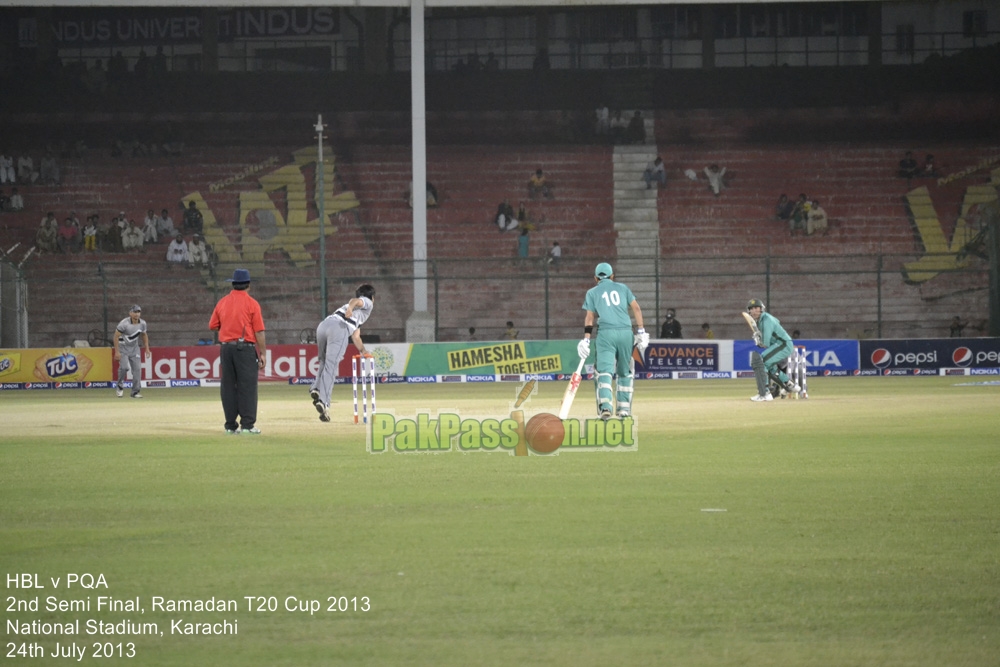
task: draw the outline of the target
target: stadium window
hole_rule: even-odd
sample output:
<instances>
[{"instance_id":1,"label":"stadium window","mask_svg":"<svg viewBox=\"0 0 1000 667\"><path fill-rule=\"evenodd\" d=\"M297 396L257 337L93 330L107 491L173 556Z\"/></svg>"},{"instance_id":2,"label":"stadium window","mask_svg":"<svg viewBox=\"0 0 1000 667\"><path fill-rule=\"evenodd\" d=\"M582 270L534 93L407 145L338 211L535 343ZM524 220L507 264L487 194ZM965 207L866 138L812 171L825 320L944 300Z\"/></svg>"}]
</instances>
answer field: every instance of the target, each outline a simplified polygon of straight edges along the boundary
<instances>
[{"instance_id":1,"label":"stadium window","mask_svg":"<svg viewBox=\"0 0 1000 667\"><path fill-rule=\"evenodd\" d=\"M721 39L734 38L739 36L740 14L740 5L720 5L716 11L716 16L715 37Z\"/></svg>"},{"instance_id":2,"label":"stadium window","mask_svg":"<svg viewBox=\"0 0 1000 667\"><path fill-rule=\"evenodd\" d=\"M741 24L742 34L751 37L766 37L770 35L770 22L768 13L765 8L758 6L747 6L741 14L742 23Z\"/></svg>"},{"instance_id":3,"label":"stadium window","mask_svg":"<svg viewBox=\"0 0 1000 667\"><path fill-rule=\"evenodd\" d=\"M974 37L987 37L987 14L986 10L970 10L963 13L963 36L967 38Z\"/></svg>"},{"instance_id":4,"label":"stadium window","mask_svg":"<svg viewBox=\"0 0 1000 667\"><path fill-rule=\"evenodd\" d=\"M899 24L896 28L896 53L899 55L913 55L914 51L914 28L913 24Z\"/></svg>"},{"instance_id":5,"label":"stadium window","mask_svg":"<svg viewBox=\"0 0 1000 667\"><path fill-rule=\"evenodd\" d=\"M597 42L619 40L631 40L636 38L637 32L637 11L635 7L615 7L581 11L570 15L575 29L575 36L580 39Z\"/></svg>"}]
</instances>

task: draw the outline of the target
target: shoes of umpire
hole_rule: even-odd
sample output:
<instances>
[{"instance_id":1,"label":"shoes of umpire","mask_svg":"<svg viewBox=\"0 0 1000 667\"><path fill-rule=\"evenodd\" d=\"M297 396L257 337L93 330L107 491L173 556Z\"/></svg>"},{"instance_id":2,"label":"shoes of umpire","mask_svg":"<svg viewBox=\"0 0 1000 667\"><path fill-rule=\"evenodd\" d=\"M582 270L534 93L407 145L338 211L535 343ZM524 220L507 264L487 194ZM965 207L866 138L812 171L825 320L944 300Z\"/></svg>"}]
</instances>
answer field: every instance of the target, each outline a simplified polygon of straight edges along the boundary
<instances>
[{"instance_id":1,"label":"shoes of umpire","mask_svg":"<svg viewBox=\"0 0 1000 667\"><path fill-rule=\"evenodd\" d=\"M252 435L258 435L261 433L260 429L259 429L255 427L252 427L248 429L242 429L242 433L244 433Z\"/></svg>"},{"instance_id":2,"label":"shoes of umpire","mask_svg":"<svg viewBox=\"0 0 1000 667\"><path fill-rule=\"evenodd\" d=\"M330 422L330 418L328 408L323 402L316 398L313 402L313 404L319 414L320 421L326 422Z\"/></svg>"},{"instance_id":3,"label":"shoes of umpire","mask_svg":"<svg viewBox=\"0 0 1000 667\"><path fill-rule=\"evenodd\" d=\"M611 410L607 409L603 409L600 414L601 419L606 421L611 418L612 414Z\"/></svg>"},{"instance_id":4,"label":"shoes of umpire","mask_svg":"<svg viewBox=\"0 0 1000 667\"><path fill-rule=\"evenodd\" d=\"M133 394L130 396L133 398L139 399L143 398L142 394L139 392L137 392Z\"/></svg>"},{"instance_id":5,"label":"shoes of umpire","mask_svg":"<svg viewBox=\"0 0 1000 667\"><path fill-rule=\"evenodd\" d=\"M117 387L116 390L116 394L119 398L123 397L123 390L121 387Z\"/></svg>"},{"instance_id":6,"label":"shoes of umpire","mask_svg":"<svg viewBox=\"0 0 1000 667\"><path fill-rule=\"evenodd\" d=\"M773 396L769 393L762 395L755 395L751 397L751 400L755 402L760 402L773 401Z\"/></svg>"},{"instance_id":7,"label":"shoes of umpire","mask_svg":"<svg viewBox=\"0 0 1000 667\"><path fill-rule=\"evenodd\" d=\"M238 435L242 432L240 431L242 430L238 429L233 430L226 428L225 431L227 435Z\"/></svg>"}]
</instances>

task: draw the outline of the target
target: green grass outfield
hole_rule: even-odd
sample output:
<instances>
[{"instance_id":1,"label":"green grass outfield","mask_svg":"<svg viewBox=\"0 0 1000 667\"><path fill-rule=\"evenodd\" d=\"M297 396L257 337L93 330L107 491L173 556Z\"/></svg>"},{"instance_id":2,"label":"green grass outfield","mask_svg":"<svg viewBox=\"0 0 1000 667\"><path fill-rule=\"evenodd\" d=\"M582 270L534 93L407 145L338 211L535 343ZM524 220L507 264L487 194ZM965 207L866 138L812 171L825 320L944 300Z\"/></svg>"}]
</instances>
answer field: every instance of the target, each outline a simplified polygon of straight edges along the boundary
<instances>
[{"instance_id":1,"label":"green grass outfield","mask_svg":"<svg viewBox=\"0 0 1000 667\"><path fill-rule=\"evenodd\" d=\"M1000 386L955 386L977 378L875 378L811 379L811 400L753 404L751 381L638 382L636 395L639 444L637 453L566 452L558 456L522 458L503 453L367 454L362 427L351 424L348 403L335 404L333 424L320 423L302 387L262 386L259 436L224 436L217 389L148 390L144 400L116 399L112 390L4 392L0 397L0 568L6 578L34 572L45 589L5 588L4 648L77 644L91 655L95 641L134 646L132 665L432 665L929 666L996 666L1000 657ZM378 405L404 418L421 409L455 408L466 414L506 416L517 385L382 385ZM227 613L154 611L153 596L169 599L233 599L240 609ZM82 622L79 637L16 635L9 629L11 622ZM155 623L163 635L87 635L85 621ZM170 634L175 619L196 623L238 622L238 635L196 636ZM526 412L557 411L564 383L541 383ZM142 612L97 612L98 595L139 602ZM328 597L368 598L370 610L327 611ZM70 573L102 575L108 588L65 588ZM45 611L48 599L91 601L91 611ZM288 597L321 603L315 613L284 610ZM248 610L246 596L276 599L277 611ZM593 398L585 383L573 414L587 417ZM10 611L35 599L40 611ZM67 664L43 657L27 664Z\"/></svg>"}]
</instances>

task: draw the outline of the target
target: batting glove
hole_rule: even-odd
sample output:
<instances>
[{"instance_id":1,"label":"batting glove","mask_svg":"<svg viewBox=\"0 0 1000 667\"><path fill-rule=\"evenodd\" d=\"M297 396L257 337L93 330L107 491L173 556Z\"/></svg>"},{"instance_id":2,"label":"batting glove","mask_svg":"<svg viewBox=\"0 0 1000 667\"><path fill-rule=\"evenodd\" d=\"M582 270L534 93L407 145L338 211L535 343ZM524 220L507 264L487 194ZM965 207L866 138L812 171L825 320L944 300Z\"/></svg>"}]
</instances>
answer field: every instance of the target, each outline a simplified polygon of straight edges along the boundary
<instances>
[{"instance_id":1,"label":"batting glove","mask_svg":"<svg viewBox=\"0 0 1000 667\"><path fill-rule=\"evenodd\" d=\"M641 354L648 346L649 342L649 335L644 328L638 328L634 338L634 344Z\"/></svg>"},{"instance_id":2,"label":"batting glove","mask_svg":"<svg viewBox=\"0 0 1000 667\"><path fill-rule=\"evenodd\" d=\"M753 340L757 347L764 348L765 346L762 341L762 334L756 331L753 335Z\"/></svg>"},{"instance_id":3,"label":"batting glove","mask_svg":"<svg viewBox=\"0 0 1000 667\"><path fill-rule=\"evenodd\" d=\"M586 359L590 354L590 338L583 338L578 344L577 348L578 354L581 359Z\"/></svg>"}]
</instances>

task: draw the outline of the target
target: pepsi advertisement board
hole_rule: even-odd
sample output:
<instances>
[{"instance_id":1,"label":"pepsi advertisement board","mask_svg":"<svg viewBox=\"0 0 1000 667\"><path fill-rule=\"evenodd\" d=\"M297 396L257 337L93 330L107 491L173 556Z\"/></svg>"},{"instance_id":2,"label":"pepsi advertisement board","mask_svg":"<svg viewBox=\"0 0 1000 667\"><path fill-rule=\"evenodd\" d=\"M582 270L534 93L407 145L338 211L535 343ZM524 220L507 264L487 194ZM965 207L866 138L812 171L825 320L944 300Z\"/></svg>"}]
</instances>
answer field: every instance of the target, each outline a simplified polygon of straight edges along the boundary
<instances>
[{"instance_id":1,"label":"pepsi advertisement board","mask_svg":"<svg viewBox=\"0 0 1000 667\"><path fill-rule=\"evenodd\" d=\"M860 340L862 370L890 371L897 369L979 368L994 368L1000 366L1000 338L950 338L938 339Z\"/></svg>"},{"instance_id":2,"label":"pepsi advertisement board","mask_svg":"<svg viewBox=\"0 0 1000 667\"><path fill-rule=\"evenodd\" d=\"M811 339L796 341L796 346L805 346L807 370L810 374L825 375L844 375L859 368L858 340L835 340ZM734 340L733 345L733 371L751 371L750 358L753 351L759 352L763 350L755 345L752 340Z\"/></svg>"}]
</instances>

